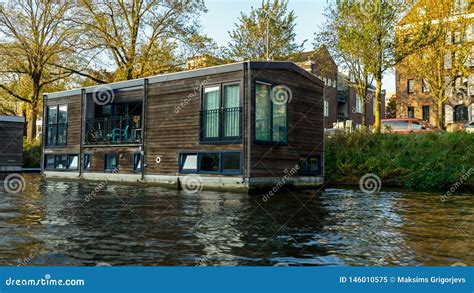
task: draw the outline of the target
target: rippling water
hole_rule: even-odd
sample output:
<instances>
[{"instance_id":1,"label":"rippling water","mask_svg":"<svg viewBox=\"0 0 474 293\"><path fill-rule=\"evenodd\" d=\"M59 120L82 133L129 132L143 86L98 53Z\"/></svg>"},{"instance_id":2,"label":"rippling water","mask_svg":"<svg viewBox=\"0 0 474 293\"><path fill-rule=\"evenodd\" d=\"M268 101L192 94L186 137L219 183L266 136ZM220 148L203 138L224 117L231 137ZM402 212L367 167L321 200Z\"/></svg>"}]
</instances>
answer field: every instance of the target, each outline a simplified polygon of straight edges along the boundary
<instances>
[{"instance_id":1,"label":"rippling water","mask_svg":"<svg viewBox=\"0 0 474 293\"><path fill-rule=\"evenodd\" d=\"M446 265L461 264L474 265L474 218L474 199L472 195L454 196L444 203L439 194L404 192L382 192L376 195L367 195L357 190L331 189L319 194L313 191L287 193L272 197L265 203L260 196L206 191L195 195L149 186L130 186L109 184L88 202L84 199L98 187L98 183L45 181L36 176L26 176L26 191L16 194L8 194L0 185L0 265L183 265L187 266L238 265Z\"/></svg>"}]
</instances>

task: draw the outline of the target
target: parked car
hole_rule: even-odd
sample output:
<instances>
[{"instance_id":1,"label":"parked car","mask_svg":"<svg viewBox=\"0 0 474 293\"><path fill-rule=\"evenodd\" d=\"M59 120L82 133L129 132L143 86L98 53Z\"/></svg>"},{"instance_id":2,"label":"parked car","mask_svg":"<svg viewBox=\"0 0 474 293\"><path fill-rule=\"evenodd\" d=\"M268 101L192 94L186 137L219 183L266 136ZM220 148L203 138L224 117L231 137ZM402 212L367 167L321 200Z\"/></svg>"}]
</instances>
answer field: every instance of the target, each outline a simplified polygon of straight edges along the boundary
<instances>
[{"instance_id":1,"label":"parked car","mask_svg":"<svg viewBox=\"0 0 474 293\"><path fill-rule=\"evenodd\" d=\"M468 123L463 126L463 129L468 133L474 133L474 121L472 121Z\"/></svg>"},{"instance_id":2,"label":"parked car","mask_svg":"<svg viewBox=\"0 0 474 293\"><path fill-rule=\"evenodd\" d=\"M382 132L405 134L411 133L428 132L438 131L438 129L423 121L419 119L413 118L397 118L393 119L382 119L381 122Z\"/></svg>"}]
</instances>

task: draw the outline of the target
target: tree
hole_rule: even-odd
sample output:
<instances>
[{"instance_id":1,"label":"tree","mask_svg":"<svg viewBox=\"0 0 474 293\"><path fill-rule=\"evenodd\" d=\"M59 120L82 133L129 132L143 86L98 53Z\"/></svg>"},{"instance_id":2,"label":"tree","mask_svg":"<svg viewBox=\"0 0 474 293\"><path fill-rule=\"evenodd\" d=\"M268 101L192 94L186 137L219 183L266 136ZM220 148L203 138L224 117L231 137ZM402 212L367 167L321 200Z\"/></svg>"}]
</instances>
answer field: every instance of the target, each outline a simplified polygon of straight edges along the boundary
<instances>
[{"instance_id":1,"label":"tree","mask_svg":"<svg viewBox=\"0 0 474 293\"><path fill-rule=\"evenodd\" d=\"M397 118L397 108L396 97L394 94L390 99L387 106L386 111L386 118L388 119Z\"/></svg>"},{"instance_id":2,"label":"tree","mask_svg":"<svg viewBox=\"0 0 474 293\"><path fill-rule=\"evenodd\" d=\"M178 70L179 63L175 51L187 45L196 45L195 41L199 31L199 25L194 19L201 12L206 10L202 1L193 1L189 0L179 1L145 0L80 0L81 13L78 17L79 21L83 27L84 36L83 40L84 44L90 51L103 52L115 66L114 80L130 80L150 74L155 74ZM203 37L201 45L209 39Z\"/></svg>"},{"instance_id":3,"label":"tree","mask_svg":"<svg viewBox=\"0 0 474 293\"><path fill-rule=\"evenodd\" d=\"M342 64L350 73L350 77L348 81L349 86L353 87L361 100L362 110L362 125L366 127L366 104L369 99L368 94L368 90L373 81L373 77L369 73L369 65L372 61L373 57L369 49L371 46L370 36L366 33L364 23L366 18L360 11L360 7L349 1L336 1L336 3L330 3L327 8L325 13L326 21L322 31L316 35L315 42L315 47L322 43L326 45L338 63Z\"/></svg>"},{"instance_id":4,"label":"tree","mask_svg":"<svg viewBox=\"0 0 474 293\"><path fill-rule=\"evenodd\" d=\"M43 90L72 74L59 69L50 64L60 62L63 56L71 52L72 42L74 38L75 26L71 13L72 7L69 1L41 0L16 0L5 6L0 6L0 91L9 96L26 104L27 108L27 138L30 143L36 136L36 121L41 112L41 98Z\"/></svg>"},{"instance_id":5,"label":"tree","mask_svg":"<svg viewBox=\"0 0 474 293\"><path fill-rule=\"evenodd\" d=\"M464 101L468 96L467 89L467 80L473 73L472 47L474 43L473 32L469 33L472 20L465 14L452 15L453 5L452 0L423 0L418 3L417 10L408 15L399 29L397 36L399 45L397 51L406 51L406 43L415 35L421 35L428 41L422 49L406 56L400 66L400 72L405 74L404 70L413 77L426 83L432 98L437 106L437 127L444 128L443 110L446 103L450 102L454 104L466 102L470 103L470 100ZM463 79L466 80L466 85L464 85Z\"/></svg>"},{"instance_id":6,"label":"tree","mask_svg":"<svg viewBox=\"0 0 474 293\"><path fill-rule=\"evenodd\" d=\"M261 6L256 9L252 7L250 13L246 14L242 12L238 23L235 24L235 29L230 33L231 41L228 45L228 54L231 59L244 60L291 60L297 58L302 51L305 43L299 44L295 41L296 35L295 31L296 21L296 17L293 11L288 11L288 0L263 0Z\"/></svg>"}]
</instances>

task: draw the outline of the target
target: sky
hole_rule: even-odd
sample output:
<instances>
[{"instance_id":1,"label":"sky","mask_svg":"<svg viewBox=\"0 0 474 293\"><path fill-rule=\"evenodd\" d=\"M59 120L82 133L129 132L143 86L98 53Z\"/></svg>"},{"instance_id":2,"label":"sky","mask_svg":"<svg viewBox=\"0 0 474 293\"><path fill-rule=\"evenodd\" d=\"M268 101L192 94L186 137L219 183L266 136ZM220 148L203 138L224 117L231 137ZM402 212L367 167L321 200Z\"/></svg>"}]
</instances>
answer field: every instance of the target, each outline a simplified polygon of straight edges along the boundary
<instances>
[{"instance_id":1,"label":"sky","mask_svg":"<svg viewBox=\"0 0 474 293\"><path fill-rule=\"evenodd\" d=\"M233 30L242 10L247 14L251 7L259 7L261 4L261 0L206 0L207 13L201 15L201 22L203 26L203 32L214 39L220 47L227 45L230 39L228 32ZM327 4L327 0L289 0L289 9L294 11L297 18L296 32L297 38L297 42L301 43L306 39L305 50L313 50L314 34L319 31L325 21L324 16L324 11ZM395 85L395 78L391 73L384 77L383 88L390 92L394 91Z\"/></svg>"}]
</instances>

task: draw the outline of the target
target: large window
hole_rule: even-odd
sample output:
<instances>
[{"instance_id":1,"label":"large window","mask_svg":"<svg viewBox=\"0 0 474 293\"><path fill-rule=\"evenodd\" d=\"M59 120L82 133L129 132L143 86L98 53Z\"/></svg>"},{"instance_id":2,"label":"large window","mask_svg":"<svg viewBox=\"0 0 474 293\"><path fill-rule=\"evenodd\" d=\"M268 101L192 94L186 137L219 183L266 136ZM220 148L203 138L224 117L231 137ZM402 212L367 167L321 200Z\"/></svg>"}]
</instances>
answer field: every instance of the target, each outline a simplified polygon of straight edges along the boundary
<instances>
[{"instance_id":1,"label":"large window","mask_svg":"<svg viewBox=\"0 0 474 293\"><path fill-rule=\"evenodd\" d=\"M46 146L65 146L67 141L67 105L57 105L53 106L47 106L47 115L46 122L47 120L46 131Z\"/></svg>"},{"instance_id":2,"label":"large window","mask_svg":"<svg viewBox=\"0 0 474 293\"><path fill-rule=\"evenodd\" d=\"M241 111L240 88L240 84L219 84L221 85L209 86L203 88L201 119L201 141L206 142L233 141L239 141L241 136Z\"/></svg>"},{"instance_id":3,"label":"large window","mask_svg":"<svg viewBox=\"0 0 474 293\"><path fill-rule=\"evenodd\" d=\"M287 115L288 101L280 102L271 97L272 92L272 88L270 84L259 82L257 82L255 91L255 140L263 142L287 142L288 136L288 119Z\"/></svg>"},{"instance_id":4,"label":"large window","mask_svg":"<svg viewBox=\"0 0 474 293\"><path fill-rule=\"evenodd\" d=\"M179 169L180 173L196 173L219 174L241 174L241 152L197 152L195 153L181 153L179 159Z\"/></svg>"},{"instance_id":5,"label":"large window","mask_svg":"<svg viewBox=\"0 0 474 293\"><path fill-rule=\"evenodd\" d=\"M422 119L425 121L429 122L430 118L430 106L422 106Z\"/></svg>"},{"instance_id":6,"label":"large window","mask_svg":"<svg viewBox=\"0 0 474 293\"><path fill-rule=\"evenodd\" d=\"M79 159L77 154L47 154L45 157L45 163L44 165L46 170L72 171L78 170Z\"/></svg>"}]
</instances>

